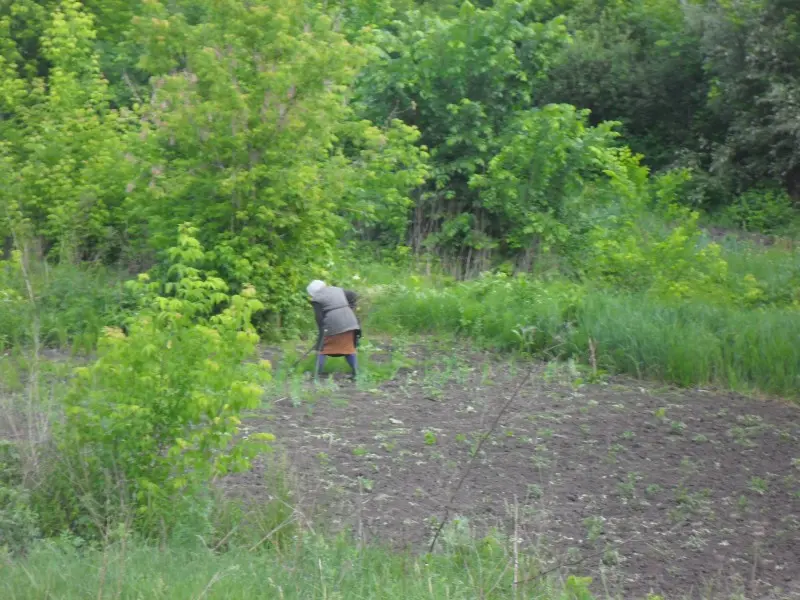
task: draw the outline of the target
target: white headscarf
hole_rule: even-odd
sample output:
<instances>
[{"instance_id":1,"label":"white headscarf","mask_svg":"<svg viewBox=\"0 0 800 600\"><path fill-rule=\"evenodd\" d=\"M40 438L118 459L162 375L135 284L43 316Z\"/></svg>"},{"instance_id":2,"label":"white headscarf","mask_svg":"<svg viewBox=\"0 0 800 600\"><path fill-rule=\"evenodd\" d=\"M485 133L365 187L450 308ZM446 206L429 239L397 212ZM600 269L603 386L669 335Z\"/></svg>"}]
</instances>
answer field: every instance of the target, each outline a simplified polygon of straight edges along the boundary
<instances>
[{"instance_id":1,"label":"white headscarf","mask_svg":"<svg viewBox=\"0 0 800 600\"><path fill-rule=\"evenodd\" d=\"M307 287L307 291L310 296L314 296L319 291L326 287L325 281L317 280L313 280Z\"/></svg>"}]
</instances>

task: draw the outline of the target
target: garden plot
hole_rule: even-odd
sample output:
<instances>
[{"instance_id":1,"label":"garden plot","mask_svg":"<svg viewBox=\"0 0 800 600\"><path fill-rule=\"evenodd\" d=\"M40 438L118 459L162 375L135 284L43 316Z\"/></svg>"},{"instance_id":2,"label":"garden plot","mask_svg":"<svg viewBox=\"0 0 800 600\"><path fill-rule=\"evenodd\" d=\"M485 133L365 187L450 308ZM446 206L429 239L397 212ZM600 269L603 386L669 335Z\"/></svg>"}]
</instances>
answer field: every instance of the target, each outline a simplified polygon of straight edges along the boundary
<instances>
[{"instance_id":1,"label":"garden plot","mask_svg":"<svg viewBox=\"0 0 800 600\"><path fill-rule=\"evenodd\" d=\"M440 539L444 545L468 544L470 535L492 534L498 540L516 537L525 551L535 553L546 567L567 564L563 572L592 575L597 592L631 598L657 593L670 597L796 597L800 589L800 411L792 405L710 390L685 390L617 378L585 384L576 368L511 360L444 344L425 344L403 348L402 355L414 362L391 372L391 379L376 383L368 367L392 362L387 346L374 353L365 369L366 380L352 385L336 374L316 387L285 381L269 411L248 419L248 430L275 432L297 479L301 506L319 516L313 521L351 530L366 541L426 550L459 478L500 409L530 367L534 371L490 437L486 439L451 507L451 522ZM227 480L233 493L257 495L268 493L261 463L255 471Z\"/></svg>"}]
</instances>

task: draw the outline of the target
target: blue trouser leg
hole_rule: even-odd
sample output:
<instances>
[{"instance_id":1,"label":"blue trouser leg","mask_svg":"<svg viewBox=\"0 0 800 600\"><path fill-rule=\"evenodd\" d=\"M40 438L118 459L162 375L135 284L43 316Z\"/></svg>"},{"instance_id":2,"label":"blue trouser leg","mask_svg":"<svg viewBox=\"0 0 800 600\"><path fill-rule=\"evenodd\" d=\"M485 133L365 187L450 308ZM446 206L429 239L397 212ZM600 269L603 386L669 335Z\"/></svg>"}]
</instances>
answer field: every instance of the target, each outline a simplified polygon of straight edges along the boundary
<instances>
[{"instance_id":1,"label":"blue trouser leg","mask_svg":"<svg viewBox=\"0 0 800 600\"><path fill-rule=\"evenodd\" d=\"M345 357L347 362L351 369L354 377L357 375L357 354L350 354Z\"/></svg>"},{"instance_id":2,"label":"blue trouser leg","mask_svg":"<svg viewBox=\"0 0 800 600\"><path fill-rule=\"evenodd\" d=\"M316 361L315 370L315 380L322 371L326 360L326 354L318 353Z\"/></svg>"}]
</instances>

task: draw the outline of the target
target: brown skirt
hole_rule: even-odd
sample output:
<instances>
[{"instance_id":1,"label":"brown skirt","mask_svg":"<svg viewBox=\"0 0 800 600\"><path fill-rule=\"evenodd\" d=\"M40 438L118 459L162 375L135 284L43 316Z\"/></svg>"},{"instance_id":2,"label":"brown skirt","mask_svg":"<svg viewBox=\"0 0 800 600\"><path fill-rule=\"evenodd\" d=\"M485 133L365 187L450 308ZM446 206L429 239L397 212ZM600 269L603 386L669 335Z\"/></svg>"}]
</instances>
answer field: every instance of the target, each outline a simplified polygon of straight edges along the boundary
<instances>
[{"instance_id":1,"label":"brown skirt","mask_svg":"<svg viewBox=\"0 0 800 600\"><path fill-rule=\"evenodd\" d=\"M356 353L355 342L355 331L350 331L331 336L325 336L324 343L321 353L325 355L348 355Z\"/></svg>"}]
</instances>

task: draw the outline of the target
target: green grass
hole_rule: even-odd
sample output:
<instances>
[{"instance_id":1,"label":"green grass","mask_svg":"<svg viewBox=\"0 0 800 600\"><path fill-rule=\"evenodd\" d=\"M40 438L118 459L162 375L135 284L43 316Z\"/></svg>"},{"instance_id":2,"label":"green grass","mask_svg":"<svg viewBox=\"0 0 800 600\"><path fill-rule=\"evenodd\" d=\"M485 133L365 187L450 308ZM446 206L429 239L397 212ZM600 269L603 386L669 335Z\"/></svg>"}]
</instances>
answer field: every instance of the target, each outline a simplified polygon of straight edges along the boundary
<instances>
[{"instance_id":1,"label":"green grass","mask_svg":"<svg viewBox=\"0 0 800 600\"><path fill-rule=\"evenodd\" d=\"M281 551L273 549L257 552L238 550L216 553L208 549L164 548L132 542L113 544L105 550L78 550L63 541L38 544L25 559L5 559L0 568L0 596L6 600L48 598L195 599L334 599L435 599L510 598L513 573L507 552L497 543L477 543L469 550L422 556L367 546L360 548L344 535L330 540L309 536L296 536L290 546ZM573 598L578 586L570 581L571 590L556 587L551 580L538 580L521 586L515 598L528 599ZM534 563L522 558L520 580L536 574Z\"/></svg>"},{"instance_id":2,"label":"green grass","mask_svg":"<svg viewBox=\"0 0 800 600\"><path fill-rule=\"evenodd\" d=\"M83 351L92 350L104 326L122 324L127 309L132 308L130 298L122 286L123 275L116 271L98 266L75 266L68 264L52 266L39 263L34 265L30 280L36 300L40 325L40 340L43 345L54 347L65 347L70 346ZM25 282L19 270L9 263L0 262L0 348L29 345L31 341L34 312L28 298Z\"/></svg>"},{"instance_id":3,"label":"green grass","mask_svg":"<svg viewBox=\"0 0 800 600\"><path fill-rule=\"evenodd\" d=\"M557 281L550 283L528 279L487 279L438 288L417 279L408 284L379 288L371 300L370 327L376 331L416 333L454 333L472 339L484 347L508 351L525 351L553 358L577 358L589 364L592 346L597 366L610 371L667 381L682 385L711 384L743 390L756 390L795 397L800 389L800 311L780 308L747 309L699 302L666 302L641 294L619 294Z\"/></svg>"}]
</instances>

